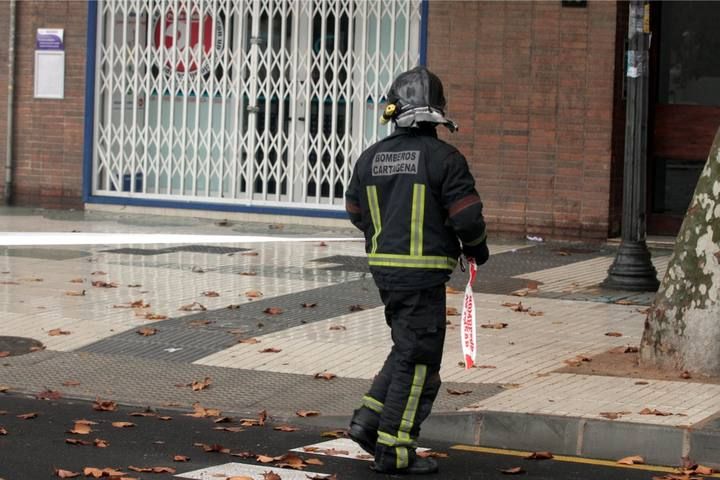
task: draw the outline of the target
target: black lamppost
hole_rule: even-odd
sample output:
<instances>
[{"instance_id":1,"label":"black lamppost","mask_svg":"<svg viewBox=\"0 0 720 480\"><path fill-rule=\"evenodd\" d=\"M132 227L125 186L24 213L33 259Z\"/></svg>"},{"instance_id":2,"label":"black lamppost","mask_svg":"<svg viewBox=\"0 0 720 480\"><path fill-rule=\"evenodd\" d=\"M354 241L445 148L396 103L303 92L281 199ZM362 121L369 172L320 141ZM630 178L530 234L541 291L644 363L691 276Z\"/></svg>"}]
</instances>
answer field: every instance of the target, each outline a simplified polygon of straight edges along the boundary
<instances>
[{"instance_id":1,"label":"black lamppost","mask_svg":"<svg viewBox=\"0 0 720 480\"><path fill-rule=\"evenodd\" d=\"M628 44L626 70L627 100L624 163L623 209L622 224L622 240L615 259L608 272L608 276L602 284L603 287L642 291L656 291L659 286L656 270L651 261L651 256L646 244L646 175L648 91L649 49L650 39L649 16L649 2L631 1L629 8Z\"/></svg>"}]
</instances>

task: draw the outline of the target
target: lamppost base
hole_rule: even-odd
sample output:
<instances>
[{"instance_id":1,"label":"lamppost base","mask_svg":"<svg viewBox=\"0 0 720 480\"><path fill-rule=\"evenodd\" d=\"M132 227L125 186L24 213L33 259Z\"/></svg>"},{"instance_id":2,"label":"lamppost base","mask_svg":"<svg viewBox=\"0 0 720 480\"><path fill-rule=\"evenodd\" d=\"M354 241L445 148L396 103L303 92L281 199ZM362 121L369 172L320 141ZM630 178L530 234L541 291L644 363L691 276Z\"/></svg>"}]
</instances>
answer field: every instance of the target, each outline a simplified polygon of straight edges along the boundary
<instances>
[{"instance_id":1,"label":"lamppost base","mask_svg":"<svg viewBox=\"0 0 720 480\"><path fill-rule=\"evenodd\" d=\"M615 259L608 271L608 277L602 282L601 286L606 288L637 291L656 291L659 287L659 282L657 278L657 272L651 261L651 255L644 241L627 241L623 240L619 248Z\"/></svg>"}]
</instances>

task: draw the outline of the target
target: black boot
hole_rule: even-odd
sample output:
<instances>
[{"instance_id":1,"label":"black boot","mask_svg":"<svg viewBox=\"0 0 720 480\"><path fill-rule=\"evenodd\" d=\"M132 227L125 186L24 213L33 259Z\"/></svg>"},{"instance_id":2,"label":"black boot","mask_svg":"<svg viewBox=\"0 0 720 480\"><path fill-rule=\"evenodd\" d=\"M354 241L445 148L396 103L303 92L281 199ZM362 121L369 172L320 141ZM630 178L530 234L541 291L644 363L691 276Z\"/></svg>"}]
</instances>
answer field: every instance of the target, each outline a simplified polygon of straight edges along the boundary
<instances>
[{"instance_id":1,"label":"black boot","mask_svg":"<svg viewBox=\"0 0 720 480\"><path fill-rule=\"evenodd\" d=\"M429 457L426 458L414 456L414 459L408 467L399 469L394 467L381 466L376 461L370 466L376 473L395 474L404 474L415 475L432 474L438 472L438 464L433 458Z\"/></svg>"},{"instance_id":2,"label":"black boot","mask_svg":"<svg viewBox=\"0 0 720 480\"><path fill-rule=\"evenodd\" d=\"M365 451L369 454L374 456L376 444L378 436L377 431L380 419L377 413L365 407L355 410L351 422L349 432L349 437L354 441Z\"/></svg>"}]
</instances>

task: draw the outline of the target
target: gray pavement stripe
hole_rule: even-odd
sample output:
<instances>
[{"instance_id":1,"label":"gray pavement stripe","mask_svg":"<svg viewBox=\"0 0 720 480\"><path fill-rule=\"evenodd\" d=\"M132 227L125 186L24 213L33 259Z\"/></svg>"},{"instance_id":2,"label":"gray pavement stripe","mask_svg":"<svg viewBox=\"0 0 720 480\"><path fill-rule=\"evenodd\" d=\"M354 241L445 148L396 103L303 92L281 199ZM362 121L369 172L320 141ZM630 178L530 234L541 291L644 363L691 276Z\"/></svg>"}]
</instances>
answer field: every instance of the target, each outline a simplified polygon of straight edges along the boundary
<instances>
[{"instance_id":1,"label":"gray pavement stripe","mask_svg":"<svg viewBox=\"0 0 720 480\"><path fill-rule=\"evenodd\" d=\"M133 329L82 347L78 351L98 353L131 355L144 358L184 362L191 362L220 351L234 344L237 339L226 330L242 330L249 337L267 334L304 324L328 319L349 313L351 305L360 305L365 308L373 308L382 304L372 279L362 279L264 299L238 305L234 309L224 308L195 313L190 315L147 324L146 326L157 328L159 333L146 337L139 336ZM284 312L279 315L269 315L263 312L269 307L280 307ZM213 322L206 326L191 327L190 323L197 320L205 320ZM316 303L314 308L303 308L303 303Z\"/></svg>"},{"instance_id":2,"label":"gray pavement stripe","mask_svg":"<svg viewBox=\"0 0 720 480\"><path fill-rule=\"evenodd\" d=\"M317 380L308 375L291 374L206 366L117 355L107 355L84 352L59 353L46 351L5 359L4 367L0 369L0 384L8 385L13 392L33 394L47 389L60 391L65 398L94 399L98 397L136 406L174 406L190 409L193 402L199 401L203 406L217 408L227 412L244 413L267 409L270 415L293 417L298 409L308 409L320 411L322 415L349 415L369 388L370 380L337 377L331 381ZM444 383L434 407L435 411L455 411L465 406L488 398L502 391L497 384L473 384L450 382ZM176 387L207 377L212 378L212 384L205 390L194 392L188 387ZM445 388L472 391L466 395L449 395ZM67 388L61 384L68 380L76 380L81 384Z\"/></svg>"}]
</instances>

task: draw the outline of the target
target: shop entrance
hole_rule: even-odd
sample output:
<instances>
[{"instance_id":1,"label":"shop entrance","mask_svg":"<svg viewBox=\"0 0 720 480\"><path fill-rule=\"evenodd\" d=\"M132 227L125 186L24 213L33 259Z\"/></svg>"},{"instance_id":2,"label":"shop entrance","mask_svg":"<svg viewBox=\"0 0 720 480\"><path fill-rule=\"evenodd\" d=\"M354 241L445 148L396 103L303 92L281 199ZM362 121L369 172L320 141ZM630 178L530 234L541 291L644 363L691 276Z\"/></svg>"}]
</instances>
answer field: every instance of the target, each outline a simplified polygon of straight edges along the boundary
<instances>
[{"instance_id":1,"label":"shop entrance","mask_svg":"<svg viewBox=\"0 0 720 480\"><path fill-rule=\"evenodd\" d=\"M720 124L720 54L720 2L669 1L665 2L652 2L653 34L651 49L651 83L649 112L648 173L648 194L649 198L648 233L659 235L676 235L690 202L698 179L705 162L715 134Z\"/></svg>"}]
</instances>

